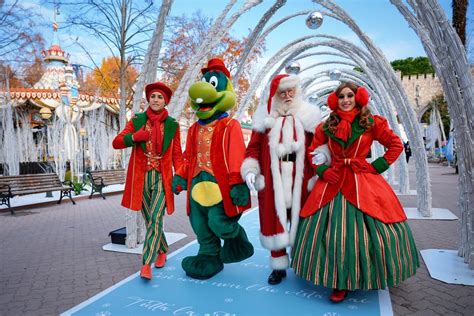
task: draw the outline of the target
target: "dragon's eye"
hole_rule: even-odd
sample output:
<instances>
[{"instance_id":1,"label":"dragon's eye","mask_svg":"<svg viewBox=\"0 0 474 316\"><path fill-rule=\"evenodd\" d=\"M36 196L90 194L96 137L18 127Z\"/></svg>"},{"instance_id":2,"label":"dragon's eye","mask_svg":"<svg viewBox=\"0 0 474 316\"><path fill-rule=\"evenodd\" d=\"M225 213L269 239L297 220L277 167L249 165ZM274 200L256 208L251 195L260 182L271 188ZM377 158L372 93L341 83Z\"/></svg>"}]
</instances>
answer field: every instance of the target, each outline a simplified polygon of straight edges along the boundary
<instances>
[{"instance_id":1,"label":"dragon's eye","mask_svg":"<svg viewBox=\"0 0 474 316\"><path fill-rule=\"evenodd\" d=\"M202 77L201 81L203 82L207 82L206 78L204 77Z\"/></svg>"},{"instance_id":2,"label":"dragon's eye","mask_svg":"<svg viewBox=\"0 0 474 316\"><path fill-rule=\"evenodd\" d=\"M215 87L219 86L218 85L218 80L216 76L212 76L209 80L209 83Z\"/></svg>"}]
</instances>

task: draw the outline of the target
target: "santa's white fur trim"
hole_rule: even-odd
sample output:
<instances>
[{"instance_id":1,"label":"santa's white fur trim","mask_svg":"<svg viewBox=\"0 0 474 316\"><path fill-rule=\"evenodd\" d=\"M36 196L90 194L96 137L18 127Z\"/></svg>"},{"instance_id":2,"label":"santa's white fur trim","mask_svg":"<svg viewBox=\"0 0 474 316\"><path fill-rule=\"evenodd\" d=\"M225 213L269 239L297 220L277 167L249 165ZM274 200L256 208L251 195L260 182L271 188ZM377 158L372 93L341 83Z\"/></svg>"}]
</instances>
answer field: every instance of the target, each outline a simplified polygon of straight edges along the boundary
<instances>
[{"instance_id":1,"label":"santa's white fur trim","mask_svg":"<svg viewBox=\"0 0 474 316\"><path fill-rule=\"evenodd\" d=\"M292 197L293 177L293 173L294 163L292 162L286 162L282 161L281 164L281 176L283 180L284 178L283 185L283 189L285 201L285 205L287 209L290 209L292 205Z\"/></svg>"},{"instance_id":2,"label":"santa's white fur trim","mask_svg":"<svg viewBox=\"0 0 474 316\"><path fill-rule=\"evenodd\" d=\"M275 150L278 157L280 157L289 152L288 148L283 144L279 143L281 144L277 144Z\"/></svg>"},{"instance_id":3,"label":"santa's white fur trim","mask_svg":"<svg viewBox=\"0 0 474 316\"><path fill-rule=\"evenodd\" d=\"M258 175L262 172L261 171L259 163L256 159L252 158L248 157L250 158L245 158L241 166L240 170L242 178L245 179L248 173L255 173L253 174Z\"/></svg>"},{"instance_id":4,"label":"santa's white fur trim","mask_svg":"<svg viewBox=\"0 0 474 316\"><path fill-rule=\"evenodd\" d=\"M277 257L270 257L270 264L272 269L275 270L284 270L288 268L289 266L289 258L288 254L285 254L285 255Z\"/></svg>"},{"instance_id":5,"label":"santa's white fur trim","mask_svg":"<svg viewBox=\"0 0 474 316\"><path fill-rule=\"evenodd\" d=\"M279 83L277 91L278 90L285 90L289 88L299 87L300 82L300 78L298 76L294 75L290 75L286 77L284 77L282 78Z\"/></svg>"},{"instance_id":6,"label":"santa's white fur trim","mask_svg":"<svg viewBox=\"0 0 474 316\"><path fill-rule=\"evenodd\" d=\"M291 144L291 148L293 152L299 151L304 145L304 142L302 141L298 141L296 142L295 142Z\"/></svg>"},{"instance_id":7,"label":"santa's white fur trim","mask_svg":"<svg viewBox=\"0 0 474 316\"><path fill-rule=\"evenodd\" d=\"M282 173L280 167L280 157L279 152L282 148L277 145L284 145L286 149L285 153L293 153L292 145L296 136L296 142L304 142L305 138L305 131L299 119L292 119L288 117L285 122L281 116L276 119L275 125L270 131L268 135L269 139L270 157L270 168L272 173L274 196L274 200L276 212L281 225L286 230L288 221L291 221L290 235L289 244L291 244L296 235L296 230L299 217L299 212L301 208L301 199L305 154L305 150L304 146L299 146L300 148L295 152L296 156L296 161L290 164L295 168L293 178L293 172L287 173ZM289 206L285 200L285 193L284 182L293 182L293 186L291 194L291 203ZM290 219L288 218L287 209L291 209ZM292 132L296 131L296 135Z\"/></svg>"},{"instance_id":8,"label":"santa's white fur trim","mask_svg":"<svg viewBox=\"0 0 474 316\"><path fill-rule=\"evenodd\" d=\"M273 127L275 123L275 118L269 116L264 118L264 124L263 124L266 129L269 129Z\"/></svg>"},{"instance_id":9,"label":"santa's white fur trim","mask_svg":"<svg viewBox=\"0 0 474 316\"><path fill-rule=\"evenodd\" d=\"M303 101L301 107L300 105L299 111L295 114L301 122L306 132L314 133L317 126L321 121L321 112L319 108L319 107L307 103Z\"/></svg>"},{"instance_id":10,"label":"santa's white fur trim","mask_svg":"<svg viewBox=\"0 0 474 316\"><path fill-rule=\"evenodd\" d=\"M288 113L296 116L303 126L304 130L311 133L314 133L316 127L321 121L321 111L317 106L309 104L304 101L299 99L293 101L299 103L299 105L293 108L293 107L289 109ZM275 124L276 120L280 115L276 113L269 114L265 104L258 107L252 118L252 130L263 133L265 130L273 128Z\"/></svg>"},{"instance_id":11,"label":"santa's white fur trim","mask_svg":"<svg viewBox=\"0 0 474 316\"><path fill-rule=\"evenodd\" d=\"M289 235L286 231L282 233L269 236L266 236L261 233L260 234L260 240L261 244L265 249L272 250L279 250L287 247L290 243Z\"/></svg>"}]
</instances>

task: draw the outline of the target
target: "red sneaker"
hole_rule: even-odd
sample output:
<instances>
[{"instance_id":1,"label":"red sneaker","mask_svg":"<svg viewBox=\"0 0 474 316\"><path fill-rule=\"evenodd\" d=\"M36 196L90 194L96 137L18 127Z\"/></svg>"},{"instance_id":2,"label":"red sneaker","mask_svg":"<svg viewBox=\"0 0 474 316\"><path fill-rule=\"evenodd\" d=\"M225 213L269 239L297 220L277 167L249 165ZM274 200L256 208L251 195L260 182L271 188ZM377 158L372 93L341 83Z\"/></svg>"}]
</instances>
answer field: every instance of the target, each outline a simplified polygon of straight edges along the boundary
<instances>
[{"instance_id":1,"label":"red sneaker","mask_svg":"<svg viewBox=\"0 0 474 316\"><path fill-rule=\"evenodd\" d=\"M331 295L330 296L330 300L335 303L343 302L348 293L348 291L346 290L333 289L333 291Z\"/></svg>"},{"instance_id":2,"label":"red sneaker","mask_svg":"<svg viewBox=\"0 0 474 316\"><path fill-rule=\"evenodd\" d=\"M151 280L152 278L151 268L150 265L146 264L144 264L141 269L140 273L140 277L144 279Z\"/></svg>"},{"instance_id":3,"label":"red sneaker","mask_svg":"<svg viewBox=\"0 0 474 316\"><path fill-rule=\"evenodd\" d=\"M155 267L158 268L162 268L166 265L165 264L167 256L166 253L159 253L156 259L155 263Z\"/></svg>"}]
</instances>

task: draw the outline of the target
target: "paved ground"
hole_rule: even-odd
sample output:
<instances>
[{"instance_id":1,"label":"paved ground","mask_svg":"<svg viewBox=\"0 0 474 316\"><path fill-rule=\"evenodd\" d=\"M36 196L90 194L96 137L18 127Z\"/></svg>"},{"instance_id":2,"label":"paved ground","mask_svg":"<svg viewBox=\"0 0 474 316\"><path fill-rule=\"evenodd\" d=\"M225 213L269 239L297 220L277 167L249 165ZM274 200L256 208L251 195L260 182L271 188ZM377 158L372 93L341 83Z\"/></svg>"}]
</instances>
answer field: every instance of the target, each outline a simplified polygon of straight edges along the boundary
<instances>
[{"instance_id":1,"label":"paved ground","mask_svg":"<svg viewBox=\"0 0 474 316\"><path fill-rule=\"evenodd\" d=\"M136 255L102 251L102 246L110 241L108 232L124 226L124 210L119 206L121 194L109 194L106 200L99 198L77 200L77 206L67 201L60 205L54 204L17 208L17 215L13 216L1 206L0 211L0 315L56 315L80 303L139 270L140 266L140 257ZM474 287L446 284L431 278L423 262L416 276L396 287L390 289L394 315L474 315ZM419 249L441 248L446 249L457 249L458 231L459 221L412 220L410 223ZM430 169L433 198L433 207L448 208L459 217L456 207L458 197L457 176L452 168L431 164ZM184 233L189 237L171 245L170 252L177 249L195 239L185 214L184 196L182 194L177 201L177 212L171 217L167 217L166 231ZM416 206L416 197L401 197L403 205L409 207ZM415 176L411 170L411 177Z\"/></svg>"}]
</instances>

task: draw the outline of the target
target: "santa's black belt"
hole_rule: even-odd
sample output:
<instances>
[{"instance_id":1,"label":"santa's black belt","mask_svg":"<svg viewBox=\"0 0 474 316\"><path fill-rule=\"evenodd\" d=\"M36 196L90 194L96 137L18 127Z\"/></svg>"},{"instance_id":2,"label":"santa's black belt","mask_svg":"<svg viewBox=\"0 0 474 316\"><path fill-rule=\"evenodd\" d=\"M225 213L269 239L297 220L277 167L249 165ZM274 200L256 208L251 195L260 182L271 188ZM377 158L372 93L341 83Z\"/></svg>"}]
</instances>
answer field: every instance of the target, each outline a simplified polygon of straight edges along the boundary
<instances>
[{"instance_id":1,"label":"santa's black belt","mask_svg":"<svg viewBox=\"0 0 474 316\"><path fill-rule=\"evenodd\" d=\"M290 162L295 162L296 160L296 153L290 153L292 154L288 154L284 155L281 157L280 158L281 161Z\"/></svg>"}]
</instances>

